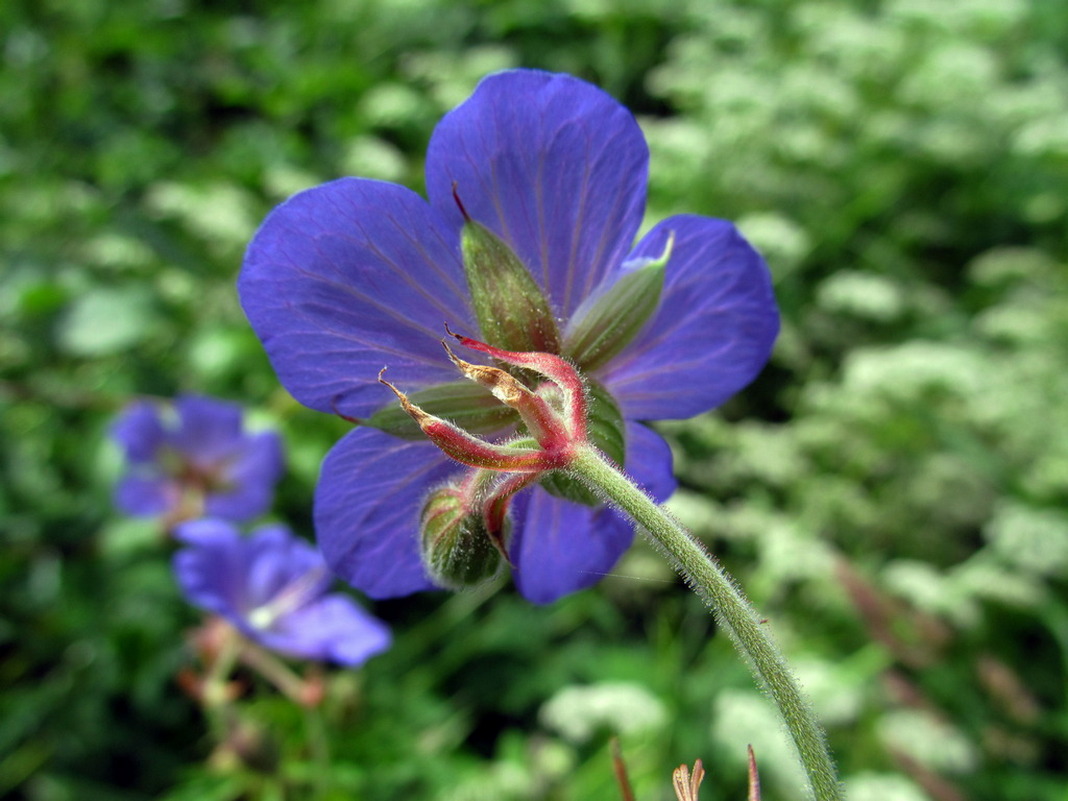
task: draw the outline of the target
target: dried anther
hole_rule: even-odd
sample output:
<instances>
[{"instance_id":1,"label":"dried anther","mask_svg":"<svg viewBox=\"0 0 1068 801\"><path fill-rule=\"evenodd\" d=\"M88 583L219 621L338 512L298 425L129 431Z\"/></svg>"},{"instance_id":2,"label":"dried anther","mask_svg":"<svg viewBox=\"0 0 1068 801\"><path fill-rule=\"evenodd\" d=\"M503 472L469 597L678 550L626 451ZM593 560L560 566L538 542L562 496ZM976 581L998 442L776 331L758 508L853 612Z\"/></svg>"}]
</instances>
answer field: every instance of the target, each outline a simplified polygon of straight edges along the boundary
<instances>
[{"instance_id":1,"label":"dried anther","mask_svg":"<svg viewBox=\"0 0 1068 801\"><path fill-rule=\"evenodd\" d=\"M702 761L698 759L694 764L692 775L686 763L681 765L673 771L673 784L677 798L681 801L698 801L698 791L705 774Z\"/></svg>"}]
</instances>

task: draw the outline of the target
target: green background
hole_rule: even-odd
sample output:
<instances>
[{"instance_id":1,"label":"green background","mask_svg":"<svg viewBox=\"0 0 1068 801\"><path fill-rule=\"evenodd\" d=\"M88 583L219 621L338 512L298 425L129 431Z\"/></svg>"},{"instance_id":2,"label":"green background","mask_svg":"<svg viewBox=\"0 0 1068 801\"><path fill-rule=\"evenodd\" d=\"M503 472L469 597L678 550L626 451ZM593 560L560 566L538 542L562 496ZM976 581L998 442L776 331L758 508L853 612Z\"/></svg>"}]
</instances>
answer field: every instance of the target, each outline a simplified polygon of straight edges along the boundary
<instances>
[{"instance_id":1,"label":"green background","mask_svg":"<svg viewBox=\"0 0 1068 801\"><path fill-rule=\"evenodd\" d=\"M421 186L423 153L434 123L488 72L517 65L567 71L599 84L635 111L652 148L648 224L683 211L732 218L768 257L785 322L772 362L756 383L717 412L659 428L672 440L682 488L670 506L718 553L774 627L827 726L852 801L1059 801L1068 796L1068 224L1068 10L1056 0L889 1L687 0L315 0L307 3L168 0L5 0L0 18L0 793L27 799L422 799L616 799L607 737L618 733L639 800L669 800L671 768L702 757L709 771L701 799L743 799L745 745L755 745L767 801L800 798L779 723L707 613L645 546L638 545L600 586L547 607L531 607L506 586L497 593L432 594L372 605L395 628L396 646L358 671L329 670L321 713L308 715L250 673L233 732L220 743L174 676L194 663L183 634L199 620L173 586L168 545L151 522L126 520L111 508L110 491L123 466L107 425L130 397L199 392L239 401L287 439L288 469L272 516L310 537L310 499L321 457L349 425L300 408L281 390L237 304L233 284L244 247L264 213L292 192L347 173Z\"/></svg>"}]
</instances>

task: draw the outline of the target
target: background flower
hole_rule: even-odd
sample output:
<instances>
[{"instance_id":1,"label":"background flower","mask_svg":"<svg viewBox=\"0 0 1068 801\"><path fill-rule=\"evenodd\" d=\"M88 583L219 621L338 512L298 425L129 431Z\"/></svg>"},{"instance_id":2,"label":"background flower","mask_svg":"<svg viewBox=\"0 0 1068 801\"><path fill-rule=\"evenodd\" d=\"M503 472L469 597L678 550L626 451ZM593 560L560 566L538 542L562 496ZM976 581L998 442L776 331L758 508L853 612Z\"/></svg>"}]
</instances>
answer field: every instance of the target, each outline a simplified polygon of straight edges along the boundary
<instances>
[{"instance_id":1,"label":"background flower","mask_svg":"<svg viewBox=\"0 0 1068 801\"><path fill-rule=\"evenodd\" d=\"M146 401L135 402L118 417L112 427L112 436L125 452L129 468L115 490L115 504L125 513L140 516L167 515L171 523L204 515L239 521L248 520L266 511L272 500L274 487L283 472L283 454L279 436L269 431L250 433L244 430L240 405L205 397L188 395L179 397L170 408Z\"/></svg>"},{"instance_id":2,"label":"background flower","mask_svg":"<svg viewBox=\"0 0 1068 801\"><path fill-rule=\"evenodd\" d=\"M298 194L271 213L250 244L239 284L242 303L284 384L298 400L314 408L364 419L391 401L373 379L386 363L392 380L407 392L455 381L455 372L441 353L442 322L476 332L458 244L463 218L453 198L454 185L471 217L492 229L518 255L545 292L567 335L600 296L637 263L662 255L670 235L675 238L659 306L637 337L612 359L588 373L623 419L615 424L625 441L625 467L660 500L675 488L669 448L642 420L687 417L716 406L751 380L767 360L778 329L778 316L765 263L727 221L684 215L664 220L631 249L643 216L648 152L635 118L605 92L570 76L517 69L484 78L470 99L445 116L434 132L427 155L428 203L406 188L377 181L345 178ZM417 516L427 489L462 470L425 442L404 441L363 426L347 436L328 454L316 495L316 526L321 547L334 570L376 598L430 588L417 553ZM511 551L518 588L529 599L544 603L599 580L632 541L632 525L611 510L566 501L539 488L516 497Z\"/></svg>"},{"instance_id":3,"label":"background flower","mask_svg":"<svg viewBox=\"0 0 1068 801\"><path fill-rule=\"evenodd\" d=\"M347 595L328 592L332 578L319 552L281 526L263 526L247 537L226 521L205 519L181 524L175 537L187 546L174 556L174 570L181 589L192 604L224 617L248 637L270 649L289 656L332 661L353 667L389 647L390 635L387 626L363 610Z\"/></svg>"}]
</instances>

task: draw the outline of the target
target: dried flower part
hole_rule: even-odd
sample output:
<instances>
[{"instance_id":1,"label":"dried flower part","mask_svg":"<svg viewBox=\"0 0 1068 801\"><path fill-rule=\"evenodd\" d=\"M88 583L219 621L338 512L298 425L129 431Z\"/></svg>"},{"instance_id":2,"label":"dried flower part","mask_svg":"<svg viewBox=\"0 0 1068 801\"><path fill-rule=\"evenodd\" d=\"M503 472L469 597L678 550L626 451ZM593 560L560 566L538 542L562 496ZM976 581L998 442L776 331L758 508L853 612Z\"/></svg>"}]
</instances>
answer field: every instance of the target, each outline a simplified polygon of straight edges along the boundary
<instances>
[{"instance_id":1,"label":"dried flower part","mask_svg":"<svg viewBox=\"0 0 1068 801\"><path fill-rule=\"evenodd\" d=\"M622 801L635 801L635 797L630 782L625 763L622 756L621 746L617 737L613 737L610 743L613 765L613 769L620 792Z\"/></svg>"},{"instance_id":2,"label":"dried flower part","mask_svg":"<svg viewBox=\"0 0 1068 801\"><path fill-rule=\"evenodd\" d=\"M704 778L705 774L702 761L698 759L694 764L692 775L686 763L681 765L673 771L673 784L676 795L679 801L698 801L699 788Z\"/></svg>"},{"instance_id":3,"label":"dried flower part","mask_svg":"<svg viewBox=\"0 0 1068 801\"><path fill-rule=\"evenodd\" d=\"M535 448L489 443L474 436L455 425L425 411L411 402L407 395L382 377L387 368L383 368L379 375L379 382L389 388L397 397L403 409L419 426L428 439L450 457L461 463L472 467L513 472L538 472L548 468L543 451Z\"/></svg>"},{"instance_id":4,"label":"dried flower part","mask_svg":"<svg viewBox=\"0 0 1068 801\"><path fill-rule=\"evenodd\" d=\"M509 429L517 423L519 417L514 410L504 405L485 388L468 380L457 380L443 383L407 394L409 400L429 414L448 420L471 434L485 435ZM416 441L425 441L425 436L420 427L401 406L391 403L377 410L371 417L353 422L372 427L396 437Z\"/></svg>"},{"instance_id":5,"label":"dried flower part","mask_svg":"<svg viewBox=\"0 0 1068 801\"><path fill-rule=\"evenodd\" d=\"M555 385L561 394L566 409L567 423L571 430L572 437L585 437L586 408L584 399L585 387L582 378L576 369L566 360L554 353L533 351L513 351L497 348L487 343L455 333L446 325L446 332L466 347L482 352L504 363L538 375Z\"/></svg>"},{"instance_id":6,"label":"dried flower part","mask_svg":"<svg viewBox=\"0 0 1068 801\"><path fill-rule=\"evenodd\" d=\"M396 395L404 411L416 422L427 437L451 458L472 467L510 472L543 474L567 466L576 447L585 443L587 434L585 385L573 366L554 354L505 351L471 338L453 333L446 325L447 332L466 346L487 354L506 364L522 368L544 378L545 382L533 391L511 374L499 368L473 364L457 357L447 343L442 342L449 358L466 378L486 388L503 404L517 411L537 447L533 449L520 439L501 444L478 438L452 423L427 412L412 402L407 395L382 377L386 368L380 372L378 380Z\"/></svg>"},{"instance_id":7,"label":"dried flower part","mask_svg":"<svg viewBox=\"0 0 1068 801\"><path fill-rule=\"evenodd\" d=\"M558 422L557 415L548 402L506 371L493 367L472 364L457 357L447 343L443 342L444 347L450 359L466 378L486 388L503 404L517 411L532 436L544 447L550 447L555 439Z\"/></svg>"},{"instance_id":8,"label":"dried flower part","mask_svg":"<svg viewBox=\"0 0 1068 801\"><path fill-rule=\"evenodd\" d=\"M747 748L748 776L748 801L761 801L761 792L760 783L755 756L752 746L748 744Z\"/></svg>"},{"instance_id":9,"label":"dried flower part","mask_svg":"<svg viewBox=\"0 0 1068 801\"><path fill-rule=\"evenodd\" d=\"M509 351L496 348L489 344L452 332L446 324L446 332L466 347L486 354L499 361L540 377L547 385L540 386L534 400L520 394L512 401L501 400L516 409L535 435L537 431L548 429L575 440L585 439L587 419L586 386L581 375L568 361L552 353ZM558 408L554 411L545 399L556 400ZM457 361L446 345L451 358Z\"/></svg>"}]
</instances>

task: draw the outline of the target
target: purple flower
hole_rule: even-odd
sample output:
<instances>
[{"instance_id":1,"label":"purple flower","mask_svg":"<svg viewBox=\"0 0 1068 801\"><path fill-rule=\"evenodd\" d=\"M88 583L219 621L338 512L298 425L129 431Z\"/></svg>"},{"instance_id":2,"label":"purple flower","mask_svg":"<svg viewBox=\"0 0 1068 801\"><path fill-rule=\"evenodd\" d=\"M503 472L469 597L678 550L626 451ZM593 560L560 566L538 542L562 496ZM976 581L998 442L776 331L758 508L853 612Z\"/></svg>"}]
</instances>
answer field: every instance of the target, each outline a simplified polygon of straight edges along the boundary
<instances>
[{"instance_id":1,"label":"purple flower","mask_svg":"<svg viewBox=\"0 0 1068 801\"><path fill-rule=\"evenodd\" d=\"M274 487L284 469L281 442L276 432L245 433L240 405L200 396L181 396L168 408L146 401L137 401L122 412L112 426L112 435L125 452L129 468L116 488L115 501L120 511L137 516L165 515L171 523L204 515L239 521L250 519L266 511L271 504Z\"/></svg>"},{"instance_id":2,"label":"purple flower","mask_svg":"<svg viewBox=\"0 0 1068 801\"><path fill-rule=\"evenodd\" d=\"M419 514L430 491L469 471L421 440L374 428L392 399L374 379L385 364L391 380L406 391L449 388L458 376L441 351L442 323L477 337L479 315L469 295L460 243L464 221L454 190L471 218L489 228L515 253L544 294L560 329L558 352L575 362L595 391L617 408L626 470L660 500L675 489L669 446L642 421L689 417L718 405L752 380L766 362L778 330L778 316L765 263L729 222L686 214L663 220L632 246L644 213L648 150L633 116L604 92L573 77L516 69L484 78L471 98L445 116L431 138L426 167L428 202L404 187L367 179L341 179L298 194L271 212L250 244L238 288L244 308L284 385L302 404L370 422L342 438L325 460L316 494L315 517L320 546L334 571L373 597L388 597L430 588L418 546ZM598 581L631 543L633 525L605 506L569 501L538 486L522 491L513 501L509 552L518 589L533 602L547 602ZM669 257L658 303L643 326L609 357L584 362L575 343L597 306L619 280L667 253ZM508 432L515 419L497 423Z\"/></svg>"},{"instance_id":3,"label":"purple flower","mask_svg":"<svg viewBox=\"0 0 1068 801\"><path fill-rule=\"evenodd\" d=\"M328 593L332 578L320 553L314 547L294 536L284 526L264 526L245 537L231 524L220 520L203 519L179 525L175 537L187 546L174 555L174 569L181 589L192 604L223 617L251 639L280 654L356 666L388 648L391 638L387 626L357 606L347 595Z\"/></svg>"}]
</instances>

